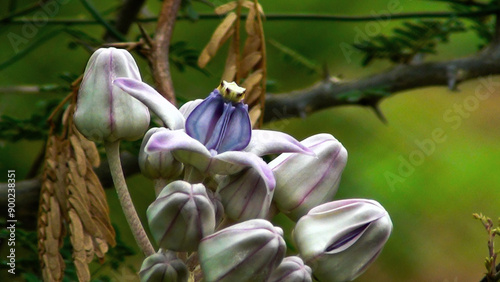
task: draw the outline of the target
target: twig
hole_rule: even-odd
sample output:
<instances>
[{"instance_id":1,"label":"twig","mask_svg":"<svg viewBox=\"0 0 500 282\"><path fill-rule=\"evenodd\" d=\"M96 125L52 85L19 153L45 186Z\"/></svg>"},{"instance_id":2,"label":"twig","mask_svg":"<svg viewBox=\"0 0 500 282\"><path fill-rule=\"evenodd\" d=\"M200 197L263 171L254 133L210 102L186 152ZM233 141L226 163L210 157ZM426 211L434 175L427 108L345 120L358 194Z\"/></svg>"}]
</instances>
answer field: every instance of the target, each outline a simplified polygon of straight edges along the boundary
<instances>
[{"instance_id":1,"label":"twig","mask_svg":"<svg viewBox=\"0 0 500 282\"><path fill-rule=\"evenodd\" d=\"M496 74L500 74L500 49L490 49L473 56L448 61L427 63L416 65L399 65L388 71L358 80L345 82L328 79L322 81L309 88L281 94L267 94L264 122L269 122L294 117L301 117L320 110L337 106L350 105L374 106L382 99L406 90L421 88L428 86L447 86L449 78L448 68L452 66L457 69L456 80L457 84L463 81ZM490 92L494 88L498 86L498 82L492 82L484 88ZM383 90L385 95L373 95L374 90ZM349 95L354 93L360 95L355 99L349 99Z\"/></svg>"},{"instance_id":2,"label":"twig","mask_svg":"<svg viewBox=\"0 0 500 282\"><path fill-rule=\"evenodd\" d=\"M43 6L50 1L54 1L52 0L41 0L38 2L33 4L26 7L21 10L17 11L14 11L10 13L6 16L0 19L0 23L7 22L8 22L14 18L17 17L21 16L36 10Z\"/></svg>"},{"instance_id":3,"label":"twig","mask_svg":"<svg viewBox=\"0 0 500 282\"><path fill-rule=\"evenodd\" d=\"M109 23L108 22L107 20L103 18L97 10L89 1L90 0L79 0L82 4L91 14L98 23L106 28L108 32L112 34L113 36L121 41L126 41L125 37Z\"/></svg>"},{"instance_id":4,"label":"twig","mask_svg":"<svg viewBox=\"0 0 500 282\"><path fill-rule=\"evenodd\" d=\"M381 20L379 19L390 20L419 19L426 18L447 18L451 17L464 18L473 18L491 15L500 12L500 8L493 8L476 11L466 12L422 12L391 14L368 15L358 16L348 16L324 14L266 14L266 21L320 21L343 22L363 22ZM15 19L9 20L8 24L15 25L20 25L28 23L37 24L42 23L49 25L101 25L102 23L98 21L89 19L59 19L55 18L46 20L20 19ZM199 20L221 20L221 15L210 13L199 13ZM136 19L135 22L146 23L155 22L160 19L156 17L148 17L144 18ZM186 16L177 16L177 20L193 20ZM105 22L112 24L117 21L113 19L106 19ZM242 14L241 18L246 20L247 14Z\"/></svg>"},{"instance_id":5,"label":"twig","mask_svg":"<svg viewBox=\"0 0 500 282\"><path fill-rule=\"evenodd\" d=\"M152 50L150 58L150 62L152 69L153 77L158 91L168 100L175 105L176 102L173 85L170 73L169 60L169 47L178 11L180 7L181 0L164 0L158 21L155 38L153 42Z\"/></svg>"}]
</instances>

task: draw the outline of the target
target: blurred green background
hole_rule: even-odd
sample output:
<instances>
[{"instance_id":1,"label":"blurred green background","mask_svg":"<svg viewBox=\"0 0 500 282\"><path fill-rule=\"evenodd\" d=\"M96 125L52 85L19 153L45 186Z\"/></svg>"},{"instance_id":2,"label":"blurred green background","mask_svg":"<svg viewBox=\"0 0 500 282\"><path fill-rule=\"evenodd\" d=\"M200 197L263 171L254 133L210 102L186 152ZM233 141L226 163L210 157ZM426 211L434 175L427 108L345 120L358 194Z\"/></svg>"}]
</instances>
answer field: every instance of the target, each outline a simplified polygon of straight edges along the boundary
<instances>
[{"instance_id":1,"label":"blurred green background","mask_svg":"<svg viewBox=\"0 0 500 282\"><path fill-rule=\"evenodd\" d=\"M354 106L330 109L315 113L305 118L284 120L265 125L269 128L284 131L301 140L312 134L324 132L333 134L348 150L349 158L336 199L353 198L368 198L378 200L390 213L394 226L393 233L380 257L358 281L478 281L485 271L483 261L487 254L487 235L479 221L472 219L472 213L481 212L493 218L500 217L500 175L499 171L500 149L500 95L496 92L456 122L447 121L444 116L473 95L481 82L475 80L460 84L459 91L453 92L444 87L429 87L402 93L384 100L380 107L389 123L383 124L370 109ZM384 62L376 62L366 67L361 67L362 53L354 53L349 58L345 57L340 47L341 43L353 43L358 30L366 30L367 23L352 23L309 21L266 21L265 26L266 38L275 40L293 49L316 63L319 69L326 64L332 74L339 75L346 80L357 79L386 70L390 65ZM72 48L72 39L62 33L49 40L21 60L0 71L0 87L19 85L64 84L60 77L62 73L81 74L90 55L82 47ZM352 1L279 1L261 0L265 13L298 13L352 15L377 15L388 11L388 5L398 4L398 12L441 11L449 9L445 3L433 1L394 1L390 0ZM322 78L320 73L311 73L284 60L277 49L268 44L268 80L272 81L270 90L276 93L305 88ZM188 99L205 97L219 82L225 58L224 49L208 66L209 76L189 68L183 72L173 69L172 74L177 95ZM14 143L0 142L0 172L0 181L6 181L6 169L16 169L19 181L23 178L41 147L43 142L21 141ZM45 100L65 97L64 93L45 92L36 94L0 93L0 114L27 119ZM209 20L194 22L183 20L176 23L173 42L186 41L190 47L201 50L207 42L219 21ZM480 41L473 32L452 35L450 42L438 47L438 54L426 57L426 61L446 60L475 53ZM144 177L138 175L128 178L132 195L141 216L145 220L145 210L154 198L152 183ZM118 225L125 241L131 245L135 242L128 230L114 191L108 188L107 193L114 223ZM0 25L0 63L17 54L8 38L9 33L23 34L22 26L10 26ZM91 18L78 1L70 1L62 5L54 18ZM133 271L128 266L139 270L142 256L137 255L127 260L120 274L111 274L114 281L125 281ZM401 165L416 155L423 156L405 176L401 176L395 184L387 180L388 175L397 175ZM443 131L445 142L435 143L427 155L417 144L430 140L435 129ZM44 26L38 29L28 43L19 45L22 49L44 34L60 27ZM161 1L150 0L142 14L148 16L156 15ZM75 28L96 36L104 32L100 26L75 26ZM120 1L94 1L100 11L118 6ZM151 82L149 70L144 60L136 56L145 81ZM379 23L382 33L389 33L400 21ZM201 12L209 12L210 8L195 2L194 7ZM134 26L127 37L132 40L138 36L138 29ZM20 8L33 2L24 0L17 3ZM143 25L149 31L154 31L155 23ZM0 11L6 11L7 1L1 1ZM212 1L216 6L227 1Z\"/></svg>"}]
</instances>

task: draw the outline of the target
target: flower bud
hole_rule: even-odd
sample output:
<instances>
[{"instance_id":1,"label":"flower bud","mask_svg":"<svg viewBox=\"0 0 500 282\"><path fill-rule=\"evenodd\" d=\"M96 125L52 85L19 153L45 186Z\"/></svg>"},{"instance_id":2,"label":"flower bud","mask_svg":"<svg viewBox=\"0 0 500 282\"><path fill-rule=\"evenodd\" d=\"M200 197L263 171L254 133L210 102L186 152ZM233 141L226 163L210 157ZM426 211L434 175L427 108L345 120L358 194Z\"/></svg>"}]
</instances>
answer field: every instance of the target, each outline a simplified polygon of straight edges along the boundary
<instances>
[{"instance_id":1,"label":"flower bud","mask_svg":"<svg viewBox=\"0 0 500 282\"><path fill-rule=\"evenodd\" d=\"M249 168L237 174L225 177L219 185L217 192L220 194L226 215L230 218L237 221L243 221L256 218L264 218L267 216L273 195L274 187L268 187L266 182L262 178L256 170L252 168Z\"/></svg>"},{"instance_id":2,"label":"flower bud","mask_svg":"<svg viewBox=\"0 0 500 282\"><path fill-rule=\"evenodd\" d=\"M124 49L108 48L100 48L89 59L79 91L76 110L74 116L74 121L77 128L87 139L94 141L102 141L111 142L122 139L131 140L136 140L143 136L149 125L150 118L149 111L146 106L117 87L113 85L113 79L120 77L125 77L137 80L141 80L139 70L136 63L130 53Z\"/></svg>"},{"instance_id":3,"label":"flower bud","mask_svg":"<svg viewBox=\"0 0 500 282\"><path fill-rule=\"evenodd\" d=\"M139 154L139 164L142 174L147 177L151 179L160 179L160 178L169 180L174 179L179 176L183 168L183 164L174 159L173 155L169 152L162 151L156 152L146 152L145 147L151 136L154 133L169 130L165 128L152 128L148 130L144 136L141 146Z\"/></svg>"},{"instance_id":4,"label":"flower bud","mask_svg":"<svg viewBox=\"0 0 500 282\"><path fill-rule=\"evenodd\" d=\"M300 143L315 153L316 156L298 153L284 153L268 164L272 169L276 179L276 187L274 195L274 200L279 210L295 221L305 214L312 208L326 202L331 201L337 190L341 177L342 172L347 162L347 150L331 134L317 134L304 140Z\"/></svg>"},{"instance_id":5,"label":"flower bud","mask_svg":"<svg viewBox=\"0 0 500 282\"><path fill-rule=\"evenodd\" d=\"M222 203L220 195L217 193L212 192L210 189L206 189L207 194L213 205L215 213L215 218L216 226L221 222L225 214L224 211L224 207Z\"/></svg>"},{"instance_id":6,"label":"flower bud","mask_svg":"<svg viewBox=\"0 0 500 282\"><path fill-rule=\"evenodd\" d=\"M386 210L377 201L362 199L349 199L326 203L310 210L308 214L302 217L297 223L294 230L294 239L298 248L300 255L313 270L314 276L321 281L350 281L362 274L380 253L392 230L392 223Z\"/></svg>"},{"instance_id":7,"label":"flower bud","mask_svg":"<svg viewBox=\"0 0 500 282\"><path fill-rule=\"evenodd\" d=\"M199 243L202 238L214 232L215 224L215 214L213 205L207 194L203 184L191 184L187 182L178 180L168 184L161 192L153 203L147 208L147 216L150 229L154 238L161 248L177 251L196 251Z\"/></svg>"},{"instance_id":8,"label":"flower bud","mask_svg":"<svg viewBox=\"0 0 500 282\"><path fill-rule=\"evenodd\" d=\"M271 276L267 282L312 282L312 271L310 267L304 264L303 260L300 257L294 256L284 258L280 265L273 271Z\"/></svg>"},{"instance_id":9,"label":"flower bud","mask_svg":"<svg viewBox=\"0 0 500 282\"><path fill-rule=\"evenodd\" d=\"M270 222L260 219L253 219L226 228L206 237L201 241L198 254L205 281L209 282L216 281L266 281L270 274L280 263L285 255L286 247L283 237L283 232L281 228L273 226Z\"/></svg>"},{"instance_id":10,"label":"flower bud","mask_svg":"<svg viewBox=\"0 0 500 282\"><path fill-rule=\"evenodd\" d=\"M182 260L178 259L174 252L168 251L165 252L161 251L148 257L143 261L139 274L142 282L188 282L188 271L186 266Z\"/></svg>"}]
</instances>

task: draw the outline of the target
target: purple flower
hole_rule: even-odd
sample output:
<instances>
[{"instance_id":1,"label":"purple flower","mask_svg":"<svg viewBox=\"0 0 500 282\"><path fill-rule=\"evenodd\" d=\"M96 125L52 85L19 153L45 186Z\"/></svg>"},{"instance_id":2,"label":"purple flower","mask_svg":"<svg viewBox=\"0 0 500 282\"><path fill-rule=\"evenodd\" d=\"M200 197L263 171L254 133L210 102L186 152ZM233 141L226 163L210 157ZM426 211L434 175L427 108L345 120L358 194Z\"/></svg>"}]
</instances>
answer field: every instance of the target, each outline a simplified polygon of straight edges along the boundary
<instances>
[{"instance_id":1,"label":"purple flower","mask_svg":"<svg viewBox=\"0 0 500 282\"><path fill-rule=\"evenodd\" d=\"M292 137L281 132L264 130L251 130L247 106L241 102L243 98L243 90L234 83L224 83L204 100L197 100L186 103L179 111L150 86L140 81L127 78L115 79L114 84L142 102L160 118L170 130L166 130L153 134L145 148L146 152L171 152L178 161L191 166L203 173L229 175L237 173L248 167L255 169L270 189L274 189L276 182L270 167L259 157L266 154L273 154L285 152L291 152L315 154Z\"/></svg>"}]
</instances>

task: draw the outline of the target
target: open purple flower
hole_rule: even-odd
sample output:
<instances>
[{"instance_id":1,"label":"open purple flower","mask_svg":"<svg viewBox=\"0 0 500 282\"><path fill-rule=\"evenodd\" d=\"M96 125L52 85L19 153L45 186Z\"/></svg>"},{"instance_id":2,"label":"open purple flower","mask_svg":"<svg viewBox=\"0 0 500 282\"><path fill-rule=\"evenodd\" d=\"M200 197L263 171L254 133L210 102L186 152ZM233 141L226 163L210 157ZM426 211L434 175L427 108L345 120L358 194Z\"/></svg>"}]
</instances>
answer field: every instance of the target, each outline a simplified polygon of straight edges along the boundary
<instances>
[{"instance_id":1,"label":"open purple flower","mask_svg":"<svg viewBox=\"0 0 500 282\"><path fill-rule=\"evenodd\" d=\"M244 88L239 87L234 83L224 82L205 99L188 102L179 110L172 105L150 86L140 81L127 78L119 78L114 81L115 85L142 102L161 119L170 130L166 130L153 134L145 148L147 152L169 151L173 153L174 157L183 163L194 167L203 173L227 175L235 174L248 167L254 168L272 190L276 184L274 176L270 168L259 156L268 154L275 154L285 152L297 152L311 154L315 154L288 134L275 131L263 130L252 130L248 113L248 106L242 102L244 95Z\"/></svg>"}]
</instances>

